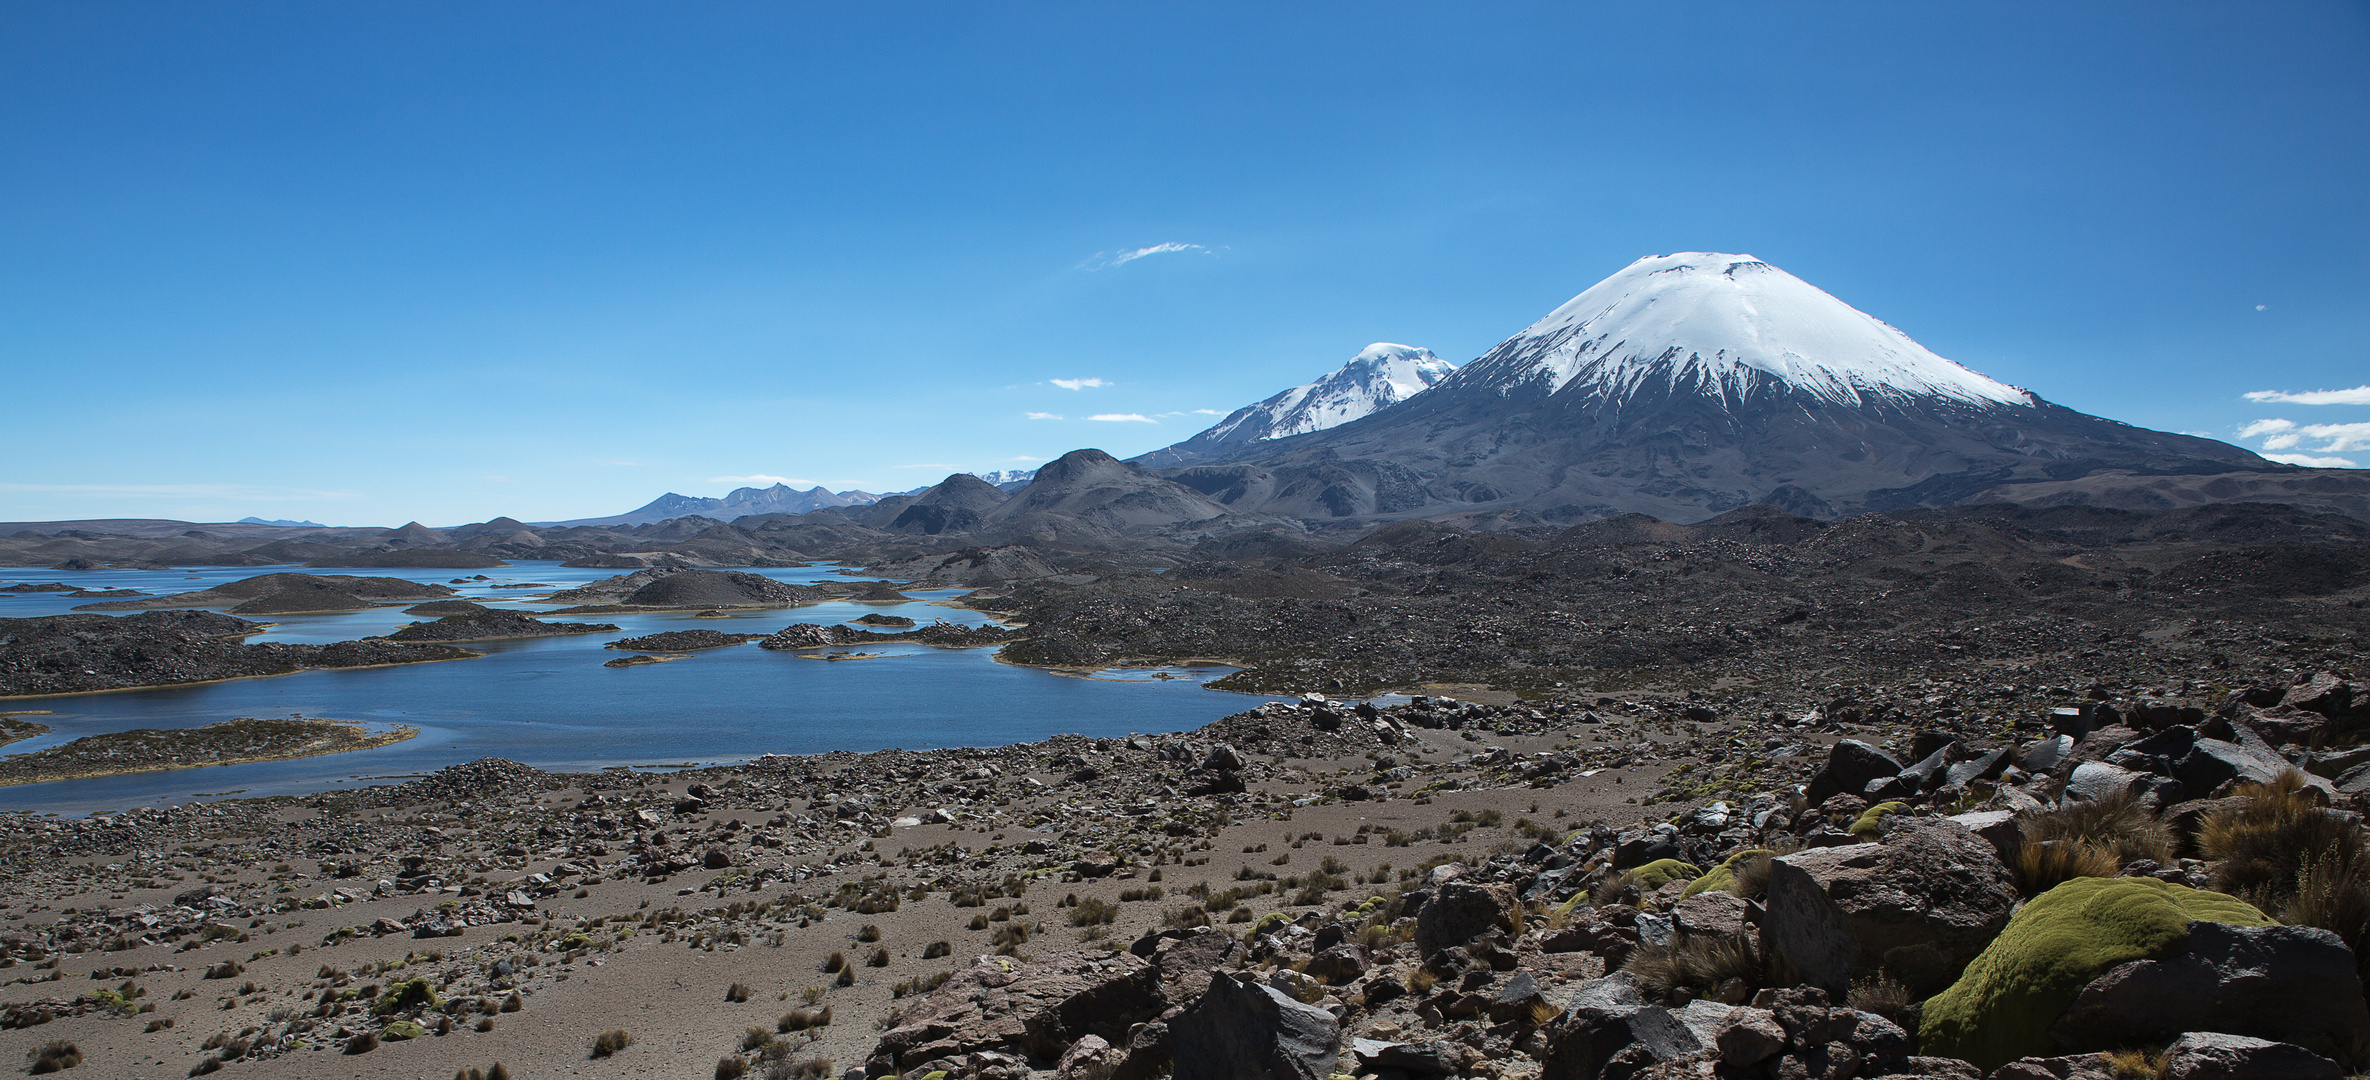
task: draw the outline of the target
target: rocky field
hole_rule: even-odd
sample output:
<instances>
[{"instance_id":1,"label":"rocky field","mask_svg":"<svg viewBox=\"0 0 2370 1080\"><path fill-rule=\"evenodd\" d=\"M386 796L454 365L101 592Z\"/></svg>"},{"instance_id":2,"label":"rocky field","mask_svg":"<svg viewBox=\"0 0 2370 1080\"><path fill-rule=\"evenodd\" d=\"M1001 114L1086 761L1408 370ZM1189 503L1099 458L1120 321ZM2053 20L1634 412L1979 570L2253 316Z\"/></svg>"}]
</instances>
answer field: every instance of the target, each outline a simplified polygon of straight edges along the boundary
<instances>
[{"instance_id":1,"label":"rocky field","mask_svg":"<svg viewBox=\"0 0 2370 1080\"><path fill-rule=\"evenodd\" d=\"M2370 753L2348 748L2370 689L2318 676L2172 697L2113 683L2004 699L1999 737L1960 736L1886 707L1918 688L1784 706L1699 691L1480 703L1434 698L1378 710L1317 699L1274 702L1188 734L941 751L782 757L687 773L555 775L492 759L395 787L58 820L12 815L0 836L8 877L0 1043L28 1056L62 1042L105 1075L440 1076L501 1063L508 1075L1225 1076L1916 1076L2341 1075L2370 1035L2354 953L2365 926L2333 897L2370 896L2354 805L2370 780Z\"/></svg>"},{"instance_id":2,"label":"rocky field","mask_svg":"<svg viewBox=\"0 0 2370 1080\"><path fill-rule=\"evenodd\" d=\"M971 749L784 757L688 772L555 775L494 758L386 788L60 819L0 816L0 1055L110 1075L814 1077L1019 1080L1832 1078L2345 1077L2370 1067L2360 951L2370 947L2370 691L2359 680L2370 562L2361 523L2269 507L2153 513L1989 509L1814 522L1756 510L1689 527L1633 518L1517 536L1401 524L1344 547L1273 534L1211 540L1163 574L1038 551L1041 573L986 581L968 602L1009 616L1010 628L790 626L759 644L793 650L884 640L1000 646L1005 660L1076 668L1222 657L1278 699L1192 732ZM984 551L931 563L935 574L1020 560ZM624 649L728 645L720 636L617 643ZM1386 706L1343 699L1380 688L1414 695Z\"/></svg>"}]
</instances>

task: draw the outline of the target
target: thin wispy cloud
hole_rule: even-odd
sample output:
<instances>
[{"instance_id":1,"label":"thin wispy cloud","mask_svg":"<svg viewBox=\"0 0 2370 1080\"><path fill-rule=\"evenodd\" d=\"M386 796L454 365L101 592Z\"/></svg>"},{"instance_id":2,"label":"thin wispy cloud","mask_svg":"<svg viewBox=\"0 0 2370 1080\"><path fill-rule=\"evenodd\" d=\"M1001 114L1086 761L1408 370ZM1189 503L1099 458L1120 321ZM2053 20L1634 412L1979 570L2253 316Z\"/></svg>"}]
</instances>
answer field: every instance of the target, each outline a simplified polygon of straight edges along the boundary
<instances>
[{"instance_id":1,"label":"thin wispy cloud","mask_svg":"<svg viewBox=\"0 0 2370 1080\"><path fill-rule=\"evenodd\" d=\"M746 486L782 484L793 486L815 486L818 482L814 480L776 476L767 474L753 474L742 476L722 476L709 478L706 482L714 484L730 484Z\"/></svg>"},{"instance_id":2,"label":"thin wispy cloud","mask_svg":"<svg viewBox=\"0 0 2370 1080\"><path fill-rule=\"evenodd\" d=\"M1124 249L1114 253L1097 253L1087 264L1087 269L1096 271L1116 268L1137 260L1155 255L1196 252L1210 254L1212 250L1203 245L1183 242L1164 242L1159 244L1133 249Z\"/></svg>"},{"instance_id":3,"label":"thin wispy cloud","mask_svg":"<svg viewBox=\"0 0 2370 1080\"><path fill-rule=\"evenodd\" d=\"M1136 413L1106 413L1093 415L1087 418L1092 421L1111 422L1136 422L1156 424L1156 420L1148 416Z\"/></svg>"},{"instance_id":4,"label":"thin wispy cloud","mask_svg":"<svg viewBox=\"0 0 2370 1080\"><path fill-rule=\"evenodd\" d=\"M1076 379L1053 379L1048 381L1053 385L1060 388L1073 391L1078 391L1089 388L1097 388L1112 385L1105 380L1100 378L1080 378Z\"/></svg>"},{"instance_id":5,"label":"thin wispy cloud","mask_svg":"<svg viewBox=\"0 0 2370 1080\"><path fill-rule=\"evenodd\" d=\"M1228 415L1224 411L1216 409L1204 408L1191 410L1193 414L1199 415L1220 416Z\"/></svg>"},{"instance_id":6,"label":"thin wispy cloud","mask_svg":"<svg viewBox=\"0 0 2370 1080\"><path fill-rule=\"evenodd\" d=\"M1060 414L1045 412L1038 412L1032 411L1025 414L1027 419L1032 420L1061 420L1065 418Z\"/></svg>"},{"instance_id":7,"label":"thin wispy cloud","mask_svg":"<svg viewBox=\"0 0 2370 1080\"><path fill-rule=\"evenodd\" d=\"M2309 405L2370 405L2370 384L2349 389L2321 390L2293 393L2281 391L2260 391L2248 392L2243 395L2246 400L2261 403L2279 403Z\"/></svg>"}]
</instances>

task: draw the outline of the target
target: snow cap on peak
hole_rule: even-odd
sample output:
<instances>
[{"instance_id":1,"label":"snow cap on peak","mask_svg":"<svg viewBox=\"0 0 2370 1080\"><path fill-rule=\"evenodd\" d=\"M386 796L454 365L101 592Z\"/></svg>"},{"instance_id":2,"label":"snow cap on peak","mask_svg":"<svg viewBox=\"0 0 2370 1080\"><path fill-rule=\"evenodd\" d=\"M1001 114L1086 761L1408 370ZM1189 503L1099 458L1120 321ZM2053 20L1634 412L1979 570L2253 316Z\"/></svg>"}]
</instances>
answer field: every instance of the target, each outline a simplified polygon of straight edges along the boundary
<instances>
[{"instance_id":1,"label":"snow cap on peak","mask_svg":"<svg viewBox=\"0 0 2370 1080\"><path fill-rule=\"evenodd\" d=\"M1752 393L1758 373L1818 397L1853 406L1884 399L1938 397L1978 406L2031 406L2033 396L1936 355L1895 329L1753 255L1685 252L1642 258L1559 307L1468 369L1471 377L1502 391L1540 381L1553 393L1577 384L1617 401L1628 398L1647 381L1689 381L1727 397Z\"/></svg>"}]
</instances>

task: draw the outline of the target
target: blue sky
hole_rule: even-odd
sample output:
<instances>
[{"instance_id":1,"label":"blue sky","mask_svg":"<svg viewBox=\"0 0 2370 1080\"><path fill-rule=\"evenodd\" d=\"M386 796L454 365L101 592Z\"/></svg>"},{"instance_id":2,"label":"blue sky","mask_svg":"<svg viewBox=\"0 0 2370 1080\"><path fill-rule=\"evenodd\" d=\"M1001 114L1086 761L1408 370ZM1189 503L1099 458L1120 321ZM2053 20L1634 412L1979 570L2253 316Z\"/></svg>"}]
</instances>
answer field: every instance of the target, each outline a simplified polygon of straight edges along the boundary
<instances>
[{"instance_id":1,"label":"blue sky","mask_svg":"<svg viewBox=\"0 0 2370 1080\"><path fill-rule=\"evenodd\" d=\"M618 513L665 491L715 495L754 476L892 491L1097 445L1125 457L1186 437L1221 412L1323 373L1378 339L1422 345L1463 363L1638 256L1686 249L1755 253L1902 329L1941 354L2085 412L2370 466L2370 389L2334 400L2248 400L2370 385L2370 8L2361 4L1237 5L88 4L27 2L0 6L0 380L8 402L0 521L108 516L307 518L339 525Z\"/></svg>"}]
</instances>

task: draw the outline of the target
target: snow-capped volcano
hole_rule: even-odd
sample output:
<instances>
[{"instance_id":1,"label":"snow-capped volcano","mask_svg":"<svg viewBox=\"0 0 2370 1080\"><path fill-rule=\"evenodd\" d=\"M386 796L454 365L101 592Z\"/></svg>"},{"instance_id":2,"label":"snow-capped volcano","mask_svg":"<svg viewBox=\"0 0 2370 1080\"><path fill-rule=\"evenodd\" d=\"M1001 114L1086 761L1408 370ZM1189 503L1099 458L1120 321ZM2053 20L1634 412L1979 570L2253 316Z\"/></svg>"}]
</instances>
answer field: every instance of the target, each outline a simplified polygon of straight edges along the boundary
<instances>
[{"instance_id":1,"label":"snow-capped volcano","mask_svg":"<svg viewBox=\"0 0 2370 1080\"><path fill-rule=\"evenodd\" d=\"M1892 327L1753 256L1691 252L1642 258L1564 304L1471 365L1461 383L1507 391L1536 386L1552 394L1577 386L1613 402L1624 402L1650 386L1692 386L1725 399L1741 400L1780 386L1835 403L1856 406L1875 398L1937 397L1975 405L2032 406L2034 397L1934 354Z\"/></svg>"},{"instance_id":2,"label":"snow-capped volcano","mask_svg":"<svg viewBox=\"0 0 2370 1080\"><path fill-rule=\"evenodd\" d=\"M1508 523L1566 523L1630 510L1687 522L1762 501L1815 517L1960 502L2013 485L2066 481L2096 474L2204 474L2284 468L2230 444L2138 428L2067 409L1943 359L1897 330L1759 259L1743 255L1684 253L1639 259L1416 395L1322 429L1244 437L1198 438L1141 460L1179 469L1172 478L1237 509L1307 518L1471 514ZM1316 394L1321 381L1227 418L1249 427L1271 403L1289 408Z\"/></svg>"},{"instance_id":3,"label":"snow-capped volcano","mask_svg":"<svg viewBox=\"0 0 2370 1080\"><path fill-rule=\"evenodd\" d=\"M1451 374L1456 367L1424 348L1379 341L1366 347L1344 366L1318 380L1287 389L1257 403L1239 409L1192 438L1143 459L1152 464L1178 464L1204 459L1229 447L1325 430L1372 414L1418 394Z\"/></svg>"}]
</instances>

